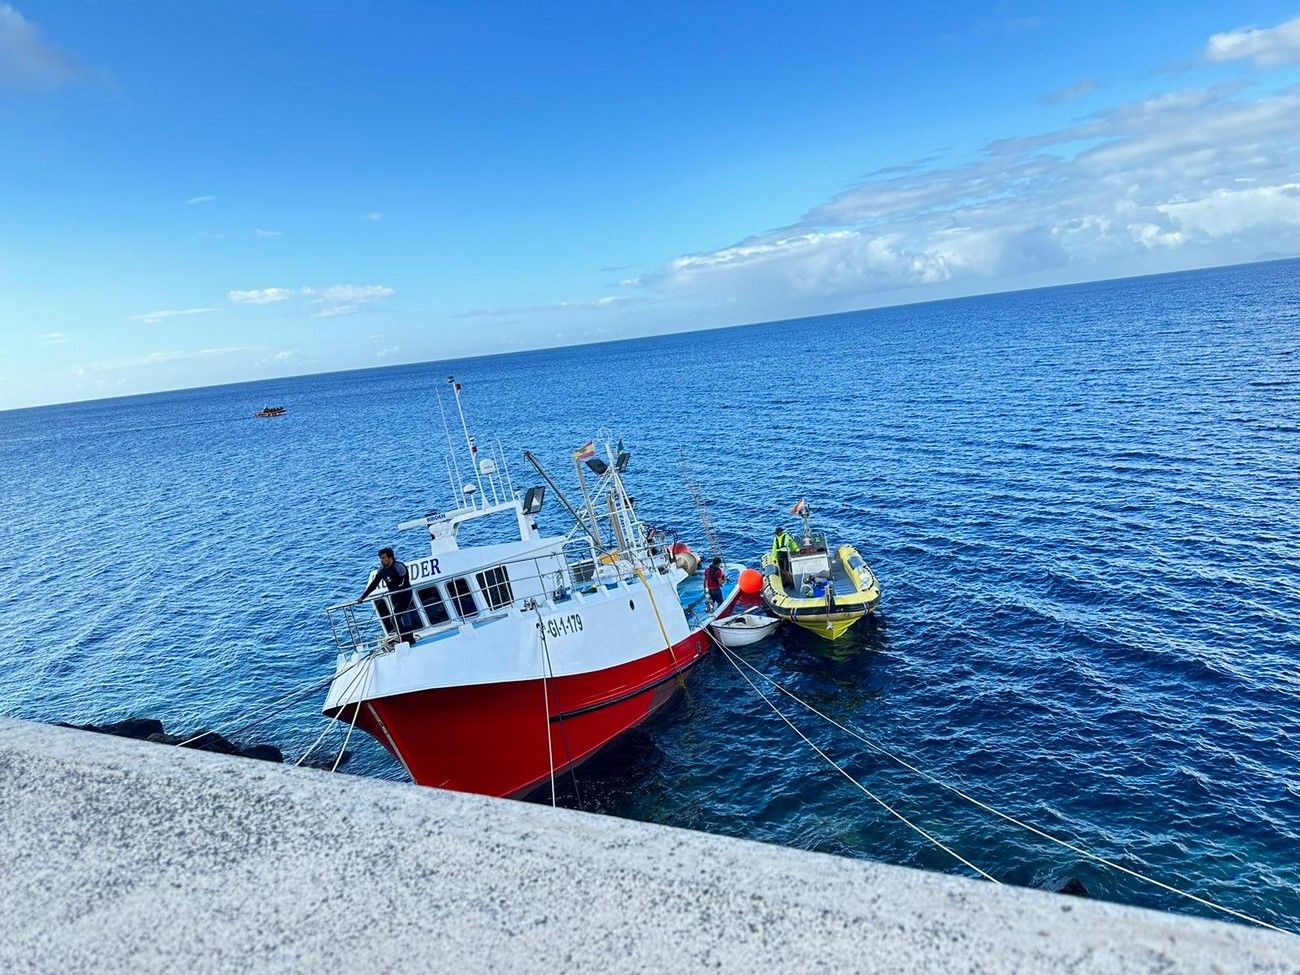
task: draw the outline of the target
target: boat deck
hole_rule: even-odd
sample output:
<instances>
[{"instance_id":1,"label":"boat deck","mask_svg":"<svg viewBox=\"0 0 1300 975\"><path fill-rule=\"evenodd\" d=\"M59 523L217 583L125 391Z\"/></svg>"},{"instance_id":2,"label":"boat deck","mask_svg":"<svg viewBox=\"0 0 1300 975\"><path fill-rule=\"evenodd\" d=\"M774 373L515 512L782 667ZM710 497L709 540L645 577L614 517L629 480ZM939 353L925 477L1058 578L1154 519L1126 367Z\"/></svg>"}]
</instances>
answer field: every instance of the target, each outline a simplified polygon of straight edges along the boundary
<instances>
[{"instance_id":1,"label":"boat deck","mask_svg":"<svg viewBox=\"0 0 1300 975\"><path fill-rule=\"evenodd\" d=\"M692 630L706 623L760 609L764 609L765 605L760 595L748 595L738 591L738 583L735 579L736 572L732 572L732 579L723 589L724 600L722 610L711 613L706 612L707 600L703 584L702 570L683 582L679 587L679 596Z\"/></svg>"}]
</instances>

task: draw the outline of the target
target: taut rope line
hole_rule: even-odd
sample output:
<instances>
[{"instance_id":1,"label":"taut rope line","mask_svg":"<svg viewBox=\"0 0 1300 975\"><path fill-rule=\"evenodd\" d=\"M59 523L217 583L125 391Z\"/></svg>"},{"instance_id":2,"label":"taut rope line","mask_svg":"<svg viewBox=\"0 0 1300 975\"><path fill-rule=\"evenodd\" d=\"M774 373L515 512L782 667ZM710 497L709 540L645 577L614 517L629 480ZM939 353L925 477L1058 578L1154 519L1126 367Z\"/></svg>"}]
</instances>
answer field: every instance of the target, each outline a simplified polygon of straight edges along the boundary
<instances>
[{"instance_id":1,"label":"taut rope line","mask_svg":"<svg viewBox=\"0 0 1300 975\"><path fill-rule=\"evenodd\" d=\"M297 768L302 765L321 743L327 735L335 726L334 720L327 720L326 724L321 733L315 741L294 764ZM352 690L367 671L361 670L354 674L348 686L340 696L345 699L350 696ZM357 705L360 706L360 698Z\"/></svg>"},{"instance_id":2,"label":"taut rope line","mask_svg":"<svg viewBox=\"0 0 1300 975\"><path fill-rule=\"evenodd\" d=\"M544 702L544 730L547 745L551 804L553 808L557 805L554 758L550 721L549 694L548 685L549 655L545 633L541 621L541 614L539 609L538 614L539 623L538 629L543 668L541 673Z\"/></svg>"},{"instance_id":3,"label":"taut rope line","mask_svg":"<svg viewBox=\"0 0 1300 975\"><path fill-rule=\"evenodd\" d=\"M675 670L677 667L677 659L673 647L672 642L657 606L657 602L648 581L640 567L633 565L634 572L645 588L649 598L668 652L672 661Z\"/></svg>"},{"instance_id":4,"label":"taut rope line","mask_svg":"<svg viewBox=\"0 0 1300 975\"><path fill-rule=\"evenodd\" d=\"M971 803L979 808L1088 859L1170 892L1189 899L1202 905L1264 928L1285 934L1296 934L1268 922L1177 888L1080 847L1001 811L920 769L853 729L842 724L801 699L791 691L741 658L737 657L747 668L797 703L832 725L903 767Z\"/></svg>"},{"instance_id":5,"label":"taut rope line","mask_svg":"<svg viewBox=\"0 0 1300 975\"><path fill-rule=\"evenodd\" d=\"M556 799L553 748L550 730L550 713L548 695L548 675L551 682L555 681L554 669L549 653L549 643L546 638L542 613L540 607L534 606L538 619L538 627L544 663L542 678L546 708L546 730L552 794L552 805L556 806ZM559 728L569 774L579 807L583 806L582 794L576 775L576 769L563 715L563 706L556 688L557 699L556 718Z\"/></svg>"},{"instance_id":6,"label":"taut rope line","mask_svg":"<svg viewBox=\"0 0 1300 975\"><path fill-rule=\"evenodd\" d=\"M269 713L230 732L232 737L240 734L276 716L286 710L301 698L331 684L334 680L365 661L368 657L355 662L347 668L323 680L314 683L304 690L292 691L270 703L267 707L271 707L281 702L288 701L285 707ZM182 742L178 743L177 747L183 747L210 735L215 734L215 730L210 729L202 732ZM244 716L255 713L259 709L255 708L247 712Z\"/></svg>"},{"instance_id":7,"label":"taut rope line","mask_svg":"<svg viewBox=\"0 0 1300 975\"><path fill-rule=\"evenodd\" d=\"M359 689L353 717L339 752L330 771L336 772L346 751L346 747L350 740L351 735L355 727L363 701L363 697L369 680ZM367 666L360 672L368 678L373 675L373 666ZM374 656L363 658L373 664Z\"/></svg>"},{"instance_id":8,"label":"taut rope line","mask_svg":"<svg viewBox=\"0 0 1300 975\"><path fill-rule=\"evenodd\" d=\"M786 716L740 668L736 663L728 649L715 639L715 643L740 675L774 712L806 743L856 787L893 816L936 846L992 883L1001 885L999 881L991 875L960 855L940 840L908 819L852 776L792 723Z\"/></svg>"}]
</instances>

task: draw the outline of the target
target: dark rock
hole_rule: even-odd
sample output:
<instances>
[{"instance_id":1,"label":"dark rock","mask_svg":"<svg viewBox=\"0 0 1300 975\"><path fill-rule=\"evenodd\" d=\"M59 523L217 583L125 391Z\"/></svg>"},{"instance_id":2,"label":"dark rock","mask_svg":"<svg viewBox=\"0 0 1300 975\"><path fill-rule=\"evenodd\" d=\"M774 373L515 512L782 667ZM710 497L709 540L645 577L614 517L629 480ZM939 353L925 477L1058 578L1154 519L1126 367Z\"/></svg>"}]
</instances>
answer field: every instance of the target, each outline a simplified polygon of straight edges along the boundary
<instances>
[{"instance_id":1,"label":"dark rock","mask_svg":"<svg viewBox=\"0 0 1300 975\"><path fill-rule=\"evenodd\" d=\"M1053 892L1083 898L1091 898L1090 892L1084 883L1076 877L1068 877L1061 881L1057 881L1050 884L1047 889Z\"/></svg>"},{"instance_id":2,"label":"dark rock","mask_svg":"<svg viewBox=\"0 0 1300 975\"><path fill-rule=\"evenodd\" d=\"M184 747L227 755L240 755L240 747L215 731L205 730L189 735L186 739L182 739Z\"/></svg>"},{"instance_id":3,"label":"dark rock","mask_svg":"<svg viewBox=\"0 0 1300 975\"><path fill-rule=\"evenodd\" d=\"M147 739L150 735L164 733L164 727L162 722L156 719L144 718L130 718L122 721L101 725L96 730L108 734L136 739Z\"/></svg>"},{"instance_id":4,"label":"dark rock","mask_svg":"<svg viewBox=\"0 0 1300 975\"><path fill-rule=\"evenodd\" d=\"M242 748L239 753L243 757L253 759L282 763L284 759L282 751L273 745L265 744L257 744Z\"/></svg>"},{"instance_id":5,"label":"dark rock","mask_svg":"<svg viewBox=\"0 0 1300 975\"><path fill-rule=\"evenodd\" d=\"M279 763L283 763L283 754L279 748L265 743L242 746L214 731L203 731L182 738L177 736L153 736L150 740L160 741L198 750Z\"/></svg>"},{"instance_id":6,"label":"dark rock","mask_svg":"<svg viewBox=\"0 0 1300 975\"><path fill-rule=\"evenodd\" d=\"M302 763L302 767L320 769L327 771L332 770L337 755L321 754L310 757ZM338 768L342 769L349 761L353 754L350 750L346 750L342 753L342 757L338 764Z\"/></svg>"},{"instance_id":7,"label":"dark rock","mask_svg":"<svg viewBox=\"0 0 1300 975\"><path fill-rule=\"evenodd\" d=\"M146 718L132 718L121 721L100 725L78 725L56 721L57 726L143 740L155 743L171 745L271 762L283 763L283 752L275 746L264 743L242 746L213 731L203 731L185 736L166 733L162 721Z\"/></svg>"},{"instance_id":8,"label":"dark rock","mask_svg":"<svg viewBox=\"0 0 1300 975\"><path fill-rule=\"evenodd\" d=\"M130 718L120 721L98 725L92 724L80 725L58 722L56 726L142 740L149 739L152 735L164 733L164 726L160 720L145 718Z\"/></svg>"}]
</instances>

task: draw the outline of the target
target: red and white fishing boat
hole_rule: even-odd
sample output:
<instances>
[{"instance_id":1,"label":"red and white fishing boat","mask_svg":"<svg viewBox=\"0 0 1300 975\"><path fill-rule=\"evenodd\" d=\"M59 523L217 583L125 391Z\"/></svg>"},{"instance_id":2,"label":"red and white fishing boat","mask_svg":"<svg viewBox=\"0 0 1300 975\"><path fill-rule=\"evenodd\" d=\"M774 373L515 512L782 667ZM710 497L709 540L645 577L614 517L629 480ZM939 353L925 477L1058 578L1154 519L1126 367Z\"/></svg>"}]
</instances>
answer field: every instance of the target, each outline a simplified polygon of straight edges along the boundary
<instances>
[{"instance_id":1,"label":"red and white fishing boat","mask_svg":"<svg viewBox=\"0 0 1300 975\"><path fill-rule=\"evenodd\" d=\"M517 494L499 443L481 453L465 422L458 383L450 380L471 466L466 477L452 455L447 464L456 507L403 522L397 528L418 532L429 554L405 560L411 585L410 608L402 612L389 593L332 607L328 611L339 652L323 713L360 728L380 742L419 784L498 796L523 796L549 783L651 715L671 698L684 676L712 646L707 627L736 601L734 590L719 608L707 606L695 572L699 562L684 544L669 544L641 523L623 480L630 456L611 435L598 437L572 456L581 496L571 504L532 453L523 454L546 483ZM572 526L565 534L542 535L537 520L548 485L566 509ZM508 539L462 546L457 537L472 522L474 536Z\"/></svg>"}]
</instances>

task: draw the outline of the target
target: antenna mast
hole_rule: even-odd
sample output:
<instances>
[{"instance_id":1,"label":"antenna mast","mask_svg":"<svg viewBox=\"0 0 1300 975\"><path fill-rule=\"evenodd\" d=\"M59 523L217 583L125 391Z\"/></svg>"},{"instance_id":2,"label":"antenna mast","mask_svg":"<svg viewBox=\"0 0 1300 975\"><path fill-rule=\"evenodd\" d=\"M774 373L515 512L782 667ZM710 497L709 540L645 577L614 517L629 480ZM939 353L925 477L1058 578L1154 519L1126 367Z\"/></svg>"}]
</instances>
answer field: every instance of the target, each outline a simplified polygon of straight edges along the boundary
<instances>
[{"instance_id":1,"label":"antenna mast","mask_svg":"<svg viewBox=\"0 0 1300 975\"><path fill-rule=\"evenodd\" d=\"M447 442L448 448L447 466L450 480L454 469L454 480L452 480L452 499L455 506L459 508L465 499L462 491L463 483L446 413L440 392L435 390L437 400Z\"/></svg>"},{"instance_id":2,"label":"antenna mast","mask_svg":"<svg viewBox=\"0 0 1300 975\"><path fill-rule=\"evenodd\" d=\"M468 429L460 396L461 384L455 380L455 376L449 376L448 381L452 388L459 416L469 452L477 483L479 495L486 501L483 489L482 477L477 458L477 447Z\"/></svg>"}]
</instances>

